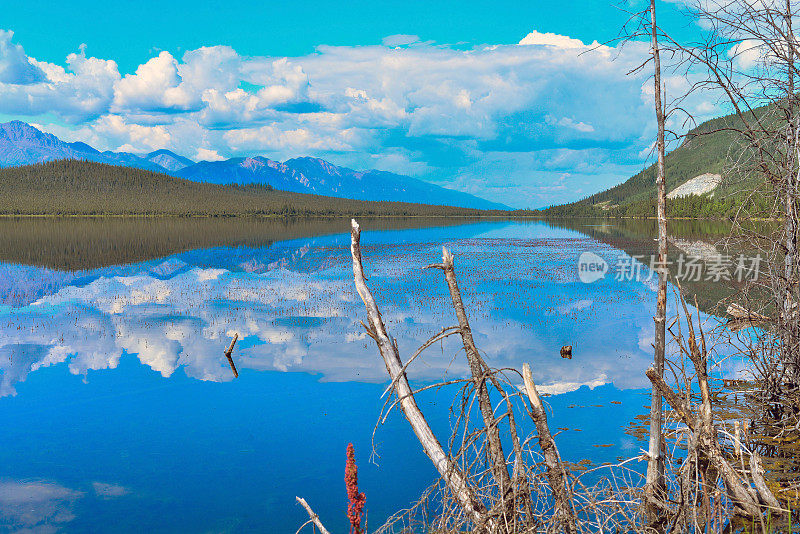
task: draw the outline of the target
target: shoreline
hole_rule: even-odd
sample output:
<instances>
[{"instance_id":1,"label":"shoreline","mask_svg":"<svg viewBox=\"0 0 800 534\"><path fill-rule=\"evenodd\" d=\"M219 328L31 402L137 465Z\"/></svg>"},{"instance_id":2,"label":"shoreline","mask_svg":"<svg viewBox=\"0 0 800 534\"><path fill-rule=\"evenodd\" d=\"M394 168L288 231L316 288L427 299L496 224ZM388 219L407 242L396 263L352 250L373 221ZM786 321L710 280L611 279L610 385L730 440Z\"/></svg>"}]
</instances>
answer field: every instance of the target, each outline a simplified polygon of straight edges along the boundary
<instances>
[{"instance_id":1,"label":"shoreline","mask_svg":"<svg viewBox=\"0 0 800 534\"><path fill-rule=\"evenodd\" d=\"M256 219L279 220L336 219L360 218L377 219L500 219L518 220L525 219L548 221L548 220L657 220L657 217L591 216L556 217L552 216L506 214L490 214L434 215L370 214L356 213L331 215L327 214L290 215L272 214L266 215L250 214L218 215L134 214L10 214L0 213L0 220L5 219ZM731 218L675 217L668 217L667 220L678 221L699 221L732 222ZM776 222L784 220L780 218L751 218L750 221Z\"/></svg>"}]
</instances>

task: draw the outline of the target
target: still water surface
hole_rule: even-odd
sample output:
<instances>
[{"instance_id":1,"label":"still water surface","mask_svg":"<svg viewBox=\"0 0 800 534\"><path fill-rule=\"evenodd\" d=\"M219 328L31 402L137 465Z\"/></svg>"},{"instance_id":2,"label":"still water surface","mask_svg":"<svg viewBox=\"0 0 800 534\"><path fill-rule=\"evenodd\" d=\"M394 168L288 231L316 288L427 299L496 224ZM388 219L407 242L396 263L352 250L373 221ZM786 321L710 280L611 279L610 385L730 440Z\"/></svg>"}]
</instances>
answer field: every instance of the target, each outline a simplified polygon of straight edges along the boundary
<instances>
[{"instance_id":1,"label":"still water surface","mask_svg":"<svg viewBox=\"0 0 800 534\"><path fill-rule=\"evenodd\" d=\"M412 502L436 475L402 416L394 415L376 434L376 456L370 463L371 438L387 379L381 358L359 323L366 315L353 285L346 220L262 228L255 223L207 222L187 230L160 223L2 221L0 231L0 447L0 530L248 532L293 532L307 519L293 498L304 496L332 531L346 531L344 475L345 445L355 443L361 489L366 493L369 522L373 527ZM363 222L362 242L366 271L388 328L406 357L433 333L455 323L442 273L420 267L440 260L442 244L452 250L476 342L491 366L518 368L528 361L552 408L551 426L568 428L556 437L564 460L600 463L635 455L646 445L626 430L648 403L646 370L652 358L654 281L617 281L611 275L590 284L580 282L576 270L579 254L589 251L605 258L652 249L652 228L642 222L633 228L608 224L501 221L423 221ZM410 368L410 377L417 385L462 376L469 370L452 337ZM451 391L429 392L420 399L437 432L446 437ZM233 355L241 376L234 380L223 353L235 332L240 336ZM686 227L687 239L713 241L716 228ZM559 357L560 346L573 345L573 360Z\"/></svg>"}]
</instances>

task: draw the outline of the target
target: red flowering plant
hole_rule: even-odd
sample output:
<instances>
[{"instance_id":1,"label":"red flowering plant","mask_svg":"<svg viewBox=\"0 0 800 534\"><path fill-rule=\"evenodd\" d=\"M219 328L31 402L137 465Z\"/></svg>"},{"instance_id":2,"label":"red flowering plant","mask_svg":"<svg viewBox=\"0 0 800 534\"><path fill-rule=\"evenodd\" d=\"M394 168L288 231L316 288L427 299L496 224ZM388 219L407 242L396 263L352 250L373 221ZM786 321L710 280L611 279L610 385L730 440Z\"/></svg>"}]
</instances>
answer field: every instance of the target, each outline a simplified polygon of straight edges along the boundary
<instances>
[{"instance_id":1,"label":"red flowering plant","mask_svg":"<svg viewBox=\"0 0 800 534\"><path fill-rule=\"evenodd\" d=\"M348 499L347 515L351 525L350 534L363 534L361 526L361 520L366 499L365 494L358 491L358 484L357 467L355 461L353 444L351 442L347 447L345 475L345 482Z\"/></svg>"}]
</instances>

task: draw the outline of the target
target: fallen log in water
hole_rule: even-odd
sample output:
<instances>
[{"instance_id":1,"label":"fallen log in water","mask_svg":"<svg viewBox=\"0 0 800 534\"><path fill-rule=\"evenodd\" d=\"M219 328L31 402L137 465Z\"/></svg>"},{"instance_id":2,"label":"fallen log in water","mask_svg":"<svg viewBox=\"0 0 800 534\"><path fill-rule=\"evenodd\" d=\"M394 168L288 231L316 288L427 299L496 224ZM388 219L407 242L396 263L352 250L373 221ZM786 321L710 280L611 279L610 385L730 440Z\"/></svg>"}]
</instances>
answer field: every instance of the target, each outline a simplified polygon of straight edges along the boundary
<instances>
[{"instance_id":1,"label":"fallen log in water","mask_svg":"<svg viewBox=\"0 0 800 534\"><path fill-rule=\"evenodd\" d=\"M737 303L732 303L726 308L726 313L736 320L746 320L760 322L765 322L770 321L770 318L764 315L752 311Z\"/></svg>"}]
</instances>

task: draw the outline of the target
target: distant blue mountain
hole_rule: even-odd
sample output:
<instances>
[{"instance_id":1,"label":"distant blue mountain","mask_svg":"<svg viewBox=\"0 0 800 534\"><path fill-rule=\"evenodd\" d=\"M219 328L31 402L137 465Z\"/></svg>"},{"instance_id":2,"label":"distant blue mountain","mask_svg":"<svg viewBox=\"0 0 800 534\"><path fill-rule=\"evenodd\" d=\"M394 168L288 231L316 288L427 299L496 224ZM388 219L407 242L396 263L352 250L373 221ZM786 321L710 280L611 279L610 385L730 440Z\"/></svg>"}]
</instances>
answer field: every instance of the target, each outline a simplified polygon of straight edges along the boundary
<instances>
[{"instance_id":1,"label":"distant blue mountain","mask_svg":"<svg viewBox=\"0 0 800 534\"><path fill-rule=\"evenodd\" d=\"M0 167L16 166L65 159L77 159L93 161L115 165L135 167L157 172L165 172L165 168L153 162L132 153L107 151L102 153L84 142L67 143L48 133L43 132L32 126L22 121L13 121L6 123L0 124Z\"/></svg>"},{"instance_id":2,"label":"distant blue mountain","mask_svg":"<svg viewBox=\"0 0 800 534\"><path fill-rule=\"evenodd\" d=\"M104 157L98 151L83 143L66 143L51 134L45 133L21 121L13 121L6 123L0 124L0 167L15 166L58 159L85 159L95 161L103 161Z\"/></svg>"},{"instance_id":3,"label":"distant blue mountain","mask_svg":"<svg viewBox=\"0 0 800 534\"><path fill-rule=\"evenodd\" d=\"M79 159L93 161L115 165L135 167L157 172L173 172L195 163L190 160L166 150L161 150L142 156L126 152L99 151L84 142L67 143L22 121L12 121L0 125L0 167L16 166L62 159Z\"/></svg>"},{"instance_id":4,"label":"distant blue mountain","mask_svg":"<svg viewBox=\"0 0 800 534\"><path fill-rule=\"evenodd\" d=\"M81 142L68 143L70 147L79 152L99 154L100 152L89 145L85 143ZM25 123L21 123L22 125L29 126ZM31 127L32 128L38 132L35 128Z\"/></svg>"},{"instance_id":5,"label":"distant blue mountain","mask_svg":"<svg viewBox=\"0 0 800 534\"><path fill-rule=\"evenodd\" d=\"M141 157L135 154L126 152L118 152L106 151L101 154L107 159L103 161L114 165L132 167L163 173L167 171L164 167Z\"/></svg>"},{"instance_id":6,"label":"distant blue mountain","mask_svg":"<svg viewBox=\"0 0 800 534\"><path fill-rule=\"evenodd\" d=\"M445 188L407 176L377 170L361 171L340 167L318 158L304 157L278 162L260 156L251 158L237 158L215 162L202 162L178 171L175 175L194 181L224 184L264 184L280 190L362 200L374 200L397 201L427 204L457 206L482 209L508 209L504 205L487 201L469 194Z\"/></svg>"},{"instance_id":7,"label":"distant blue mountain","mask_svg":"<svg viewBox=\"0 0 800 534\"><path fill-rule=\"evenodd\" d=\"M67 143L24 122L12 121L0 125L0 167L16 166L62 159L81 159L121 166L134 167L168 174L194 181L222 184L264 184L280 190L362 200L396 201L486 209L507 209L504 205L487 201L469 194L445 188L407 176L377 170L359 171L337 166L319 158L304 157L278 162L260 156L249 158L234 158L223 161L197 163L163 148L142 156L125 152L101 152L82 142Z\"/></svg>"},{"instance_id":8,"label":"distant blue mountain","mask_svg":"<svg viewBox=\"0 0 800 534\"><path fill-rule=\"evenodd\" d=\"M177 172L177 176L194 181L221 184L260 184L269 185L276 189L295 192L316 193L313 182L307 181L303 182L302 177L293 174L291 169L280 163L260 156L250 158L233 158L228 160L211 162L201 162Z\"/></svg>"},{"instance_id":9,"label":"distant blue mountain","mask_svg":"<svg viewBox=\"0 0 800 534\"><path fill-rule=\"evenodd\" d=\"M176 172L184 168L195 164L196 162L165 149L161 149L148 154L143 158L169 171Z\"/></svg>"}]
</instances>

